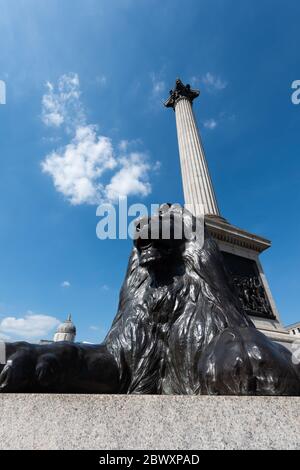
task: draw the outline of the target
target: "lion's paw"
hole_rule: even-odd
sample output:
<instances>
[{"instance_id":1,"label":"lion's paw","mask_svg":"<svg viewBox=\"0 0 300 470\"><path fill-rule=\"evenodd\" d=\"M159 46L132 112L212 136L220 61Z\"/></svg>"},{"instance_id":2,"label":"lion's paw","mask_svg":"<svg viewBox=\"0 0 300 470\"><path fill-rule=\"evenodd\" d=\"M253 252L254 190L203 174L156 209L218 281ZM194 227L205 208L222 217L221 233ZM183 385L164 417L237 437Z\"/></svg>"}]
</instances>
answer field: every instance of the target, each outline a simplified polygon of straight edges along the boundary
<instances>
[{"instance_id":1,"label":"lion's paw","mask_svg":"<svg viewBox=\"0 0 300 470\"><path fill-rule=\"evenodd\" d=\"M47 353L49 354L44 354L39 357L37 363L35 370L36 379L38 383L41 387L48 387L53 384L57 384L59 380L60 374L60 367L59 362L56 356L51 353Z\"/></svg>"},{"instance_id":2,"label":"lion's paw","mask_svg":"<svg viewBox=\"0 0 300 470\"><path fill-rule=\"evenodd\" d=\"M35 363L34 356L27 351L19 351L11 356L2 370L0 377L0 392L16 392L20 391L29 390L33 384L35 379Z\"/></svg>"}]
</instances>

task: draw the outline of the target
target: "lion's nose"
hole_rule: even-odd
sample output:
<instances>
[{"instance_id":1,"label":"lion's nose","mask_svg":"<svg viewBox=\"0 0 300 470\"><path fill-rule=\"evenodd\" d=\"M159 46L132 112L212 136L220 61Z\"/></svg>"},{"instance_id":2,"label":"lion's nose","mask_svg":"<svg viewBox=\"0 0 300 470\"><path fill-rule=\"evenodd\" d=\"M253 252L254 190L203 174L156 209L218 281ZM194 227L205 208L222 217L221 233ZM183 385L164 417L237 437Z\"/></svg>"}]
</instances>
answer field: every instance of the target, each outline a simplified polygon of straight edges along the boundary
<instances>
[{"instance_id":1,"label":"lion's nose","mask_svg":"<svg viewBox=\"0 0 300 470\"><path fill-rule=\"evenodd\" d=\"M145 217L141 219L137 222L136 227L135 242L140 246L148 244L155 240L161 239L161 215L156 215L151 217Z\"/></svg>"},{"instance_id":2,"label":"lion's nose","mask_svg":"<svg viewBox=\"0 0 300 470\"><path fill-rule=\"evenodd\" d=\"M136 231L139 235L140 237L143 233L144 235L148 229L149 231L149 225L151 220L150 217L145 217L138 219L135 223L135 227Z\"/></svg>"}]
</instances>

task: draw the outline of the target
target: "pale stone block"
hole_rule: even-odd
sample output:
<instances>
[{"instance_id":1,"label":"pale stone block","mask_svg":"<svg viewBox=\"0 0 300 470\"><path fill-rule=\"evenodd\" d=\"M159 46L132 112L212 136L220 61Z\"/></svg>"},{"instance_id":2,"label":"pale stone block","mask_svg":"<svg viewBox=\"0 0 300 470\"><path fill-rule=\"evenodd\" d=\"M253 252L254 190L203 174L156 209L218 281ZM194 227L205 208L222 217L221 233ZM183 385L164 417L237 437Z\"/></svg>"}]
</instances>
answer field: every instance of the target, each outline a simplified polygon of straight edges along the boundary
<instances>
[{"instance_id":1,"label":"pale stone block","mask_svg":"<svg viewBox=\"0 0 300 470\"><path fill-rule=\"evenodd\" d=\"M165 396L81 395L1 394L0 399L0 449L7 449L140 449L153 450L164 449L179 450L190 449L194 450L205 449L300 449L300 398L280 397L217 397L195 396Z\"/></svg>"}]
</instances>

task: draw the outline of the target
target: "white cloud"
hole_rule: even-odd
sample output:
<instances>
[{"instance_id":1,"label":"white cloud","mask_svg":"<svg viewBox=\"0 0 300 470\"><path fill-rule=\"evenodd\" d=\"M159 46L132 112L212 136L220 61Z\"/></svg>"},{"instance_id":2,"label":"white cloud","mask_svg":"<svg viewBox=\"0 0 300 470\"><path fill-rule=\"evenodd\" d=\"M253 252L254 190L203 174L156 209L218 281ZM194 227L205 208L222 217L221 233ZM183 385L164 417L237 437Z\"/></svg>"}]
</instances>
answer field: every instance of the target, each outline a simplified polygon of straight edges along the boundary
<instances>
[{"instance_id":1,"label":"white cloud","mask_svg":"<svg viewBox=\"0 0 300 470\"><path fill-rule=\"evenodd\" d=\"M96 204L100 202L101 196L101 184L99 179L105 170L111 170L117 165L111 140L104 136L98 136L95 127L90 125L90 126L77 127L75 136L69 144L63 148L48 155L42 163L42 171L52 176L55 188L67 198L72 205L87 204Z\"/></svg>"},{"instance_id":2,"label":"white cloud","mask_svg":"<svg viewBox=\"0 0 300 470\"><path fill-rule=\"evenodd\" d=\"M100 327L92 325L90 326L90 330L95 331L99 331Z\"/></svg>"},{"instance_id":3,"label":"white cloud","mask_svg":"<svg viewBox=\"0 0 300 470\"><path fill-rule=\"evenodd\" d=\"M70 131L77 125L85 123L85 115L80 100L80 84L78 75L70 73L64 75L59 78L58 83L56 88L51 82L46 82L46 87L47 91L42 98L42 119L45 125L58 128L64 125L67 130Z\"/></svg>"},{"instance_id":4,"label":"white cloud","mask_svg":"<svg viewBox=\"0 0 300 470\"><path fill-rule=\"evenodd\" d=\"M121 169L112 177L110 183L105 188L104 192L106 199L113 202L118 200L119 197L137 195L146 196L151 193L151 185L147 180L150 167L146 160L145 154L139 153L132 153L127 157L122 157L120 160Z\"/></svg>"},{"instance_id":5,"label":"white cloud","mask_svg":"<svg viewBox=\"0 0 300 470\"><path fill-rule=\"evenodd\" d=\"M101 286L101 289L105 291L108 291L109 290L109 286L105 284Z\"/></svg>"},{"instance_id":6,"label":"white cloud","mask_svg":"<svg viewBox=\"0 0 300 470\"><path fill-rule=\"evenodd\" d=\"M119 142L118 147L122 152L126 152L130 144L130 142L129 141L124 139Z\"/></svg>"},{"instance_id":7,"label":"white cloud","mask_svg":"<svg viewBox=\"0 0 300 470\"><path fill-rule=\"evenodd\" d=\"M122 152L126 152L128 148L130 143L129 140L124 139L123 141L122 139L118 146L121 151Z\"/></svg>"},{"instance_id":8,"label":"white cloud","mask_svg":"<svg viewBox=\"0 0 300 470\"><path fill-rule=\"evenodd\" d=\"M153 92L155 95L162 94L165 90L166 86L164 81L158 81L154 83L153 84Z\"/></svg>"},{"instance_id":9,"label":"white cloud","mask_svg":"<svg viewBox=\"0 0 300 470\"><path fill-rule=\"evenodd\" d=\"M71 287L71 283L68 281L64 281L61 283L61 287L64 288L69 288Z\"/></svg>"},{"instance_id":10,"label":"white cloud","mask_svg":"<svg viewBox=\"0 0 300 470\"><path fill-rule=\"evenodd\" d=\"M202 78L202 82L210 91L214 90L219 91L225 89L227 86L227 82L226 82L219 77L214 75L209 72L207 72Z\"/></svg>"},{"instance_id":11,"label":"white cloud","mask_svg":"<svg viewBox=\"0 0 300 470\"><path fill-rule=\"evenodd\" d=\"M128 151L132 145L139 143L138 139L133 141L121 140L116 148L109 137L98 134L97 126L86 123L85 115L80 99L80 90L78 74L70 74L61 76L58 82L57 93L53 84L47 83L48 92L43 98L43 120L45 124L58 127L62 125L68 133L73 128L73 137L68 144L48 154L41 163L42 171L52 177L54 185L57 191L65 196L72 205L87 204L98 204L104 201L115 202L121 196L147 196L151 191L151 186L148 180L151 168L145 153ZM155 163L155 172L160 167ZM104 172L108 174L104 181Z\"/></svg>"},{"instance_id":12,"label":"white cloud","mask_svg":"<svg viewBox=\"0 0 300 470\"><path fill-rule=\"evenodd\" d=\"M210 119L208 119L203 122L204 127L210 130L212 130L216 128L218 124L216 120L212 118Z\"/></svg>"},{"instance_id":13,"label":"white cloud","mask_svg":"<svg viewBox=\"0 0 300 470\"><path fill-rule=\"evenodd\" d=\"M161 170L161 165L162 165L160 161L156 161L153 166L153 171L158 172L159 172L160 168Z\"/></svg>"},{"instance_id":14,"label":"white cloud","mask_svg":"<svg viewBox=\"0 0 300 470\"><path fill-rule=\"evenodd\" d=\"M160 74L151 73L150 78L151 76L152 86L152 98L162 98L163 95L166 89L166 85L165 81L161 79Z\"/></svg>"},{"instance_id":15,"label":"white cloud","mask_svg":"<svg viewBox=\"0 0 300 470\"><path fill-rule=\"evenodd\" d=\"M143 143L141 139L136 139L130 140L122 139L118 144L118 149L122 154L127 152L132 151L138 147L140 147Z\"/></svg>"},{"instance_id":16,"label":"white cloud","mask_svg":"<svg viewBox=\"0 0 300 470\"><path fill-rule=\"evenodd\" d=\"M25 339L41 339L44 337L60 323L59 320L52 316L35 314L29 311L23 318L9 317L4 317L0 322L0 334L5 336L10 335L14 337Z\"/></svg>"}]
</instances>

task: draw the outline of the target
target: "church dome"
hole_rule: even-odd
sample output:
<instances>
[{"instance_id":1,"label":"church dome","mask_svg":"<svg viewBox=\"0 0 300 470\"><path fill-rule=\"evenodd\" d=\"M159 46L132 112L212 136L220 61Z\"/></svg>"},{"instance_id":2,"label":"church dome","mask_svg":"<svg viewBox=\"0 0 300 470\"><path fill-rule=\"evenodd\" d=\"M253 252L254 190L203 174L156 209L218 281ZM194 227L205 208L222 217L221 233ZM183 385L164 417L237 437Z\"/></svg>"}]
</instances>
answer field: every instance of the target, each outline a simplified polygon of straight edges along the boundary
<instances>
[{"instance_id":1,"label":"church dome","mask_svg":"<svg viewBox=\"0 0 300 470\"><path fill-rule=\"evenodd\" d=\"M76 333L76 328L73 322L72 321L71 315L69 315L66 321L62 323L58 326L57 330L54 336L54 342L61 341L66 341L73 342L75 341Z\"/></svg>"},{"instance_id":2,"label":"church dome","mask_svg":"<svg viewBox=\"0 0 300 470\"><path fill-rule=\"evenodd\" d=\"M71 315L69 315L66 321L59 325L58 330L57 328L57 333L73 334L76 335L76 328L73 322L72 321Z\"/></svg>"}]
</instances>

